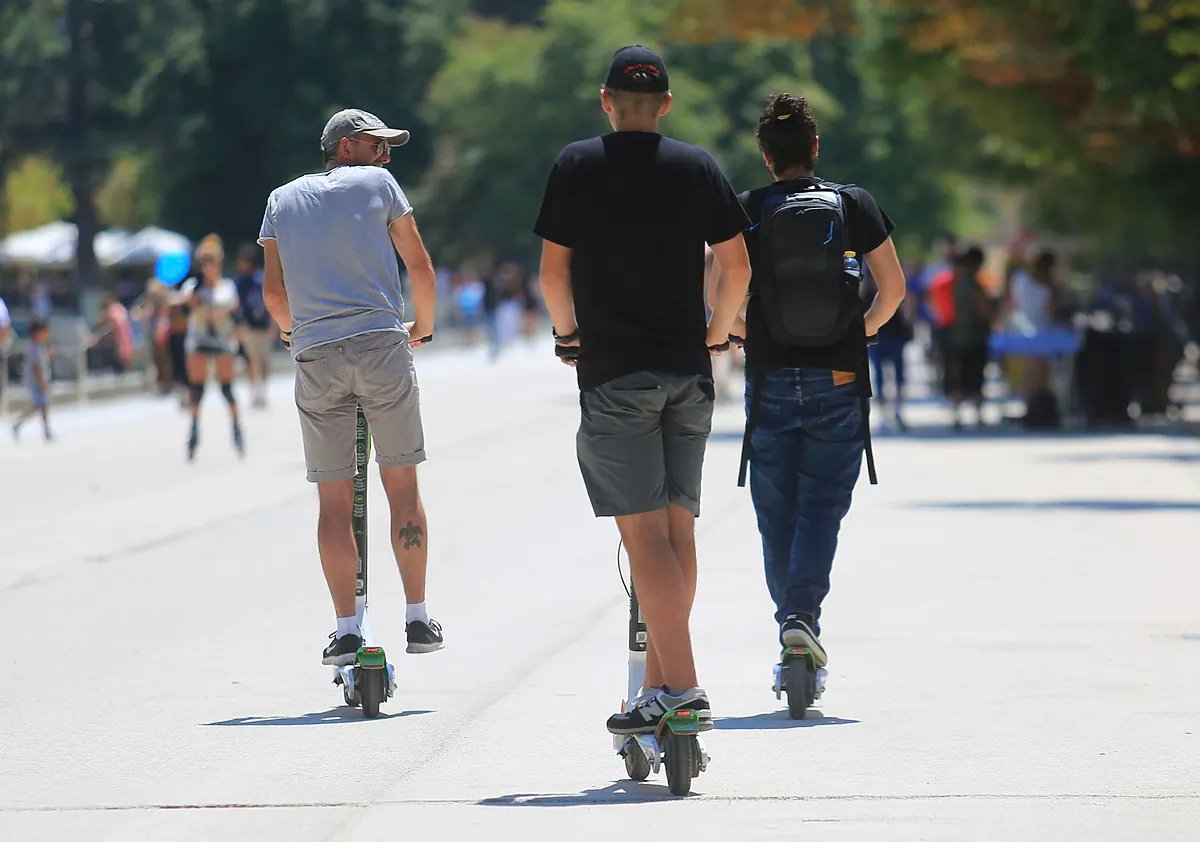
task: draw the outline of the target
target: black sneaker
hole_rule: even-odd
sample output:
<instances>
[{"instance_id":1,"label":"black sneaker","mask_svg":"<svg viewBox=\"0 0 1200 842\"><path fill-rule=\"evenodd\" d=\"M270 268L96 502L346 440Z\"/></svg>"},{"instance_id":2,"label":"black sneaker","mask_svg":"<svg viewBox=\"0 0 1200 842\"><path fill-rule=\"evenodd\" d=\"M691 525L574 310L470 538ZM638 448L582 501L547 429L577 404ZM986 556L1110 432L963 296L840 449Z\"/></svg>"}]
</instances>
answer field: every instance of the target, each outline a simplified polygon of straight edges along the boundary
<instances>
[{"instance_id":1,"label":"black sneaker","mask_svg":"<svg viewBox=\"0 0 1200 842\"><path fill-rule=\"evenodd\" d=\"M233 442L236 449L240 458L245 456L245 445L242 430L239 424L234 423L232 433L233 431Z\"/></svg>"},{"instance_id":2,"label":"black sneaker","mask_svg":"<svg viewBox=\"0 0 1200 842\"><path fill-rule=\"evenodd\" d=\"M780 627L780 642L785 647L807 647L813 652L815 667L825 667L828 661L827 654L813 628L815 623L812 615L807 613L796 613L786 617Z\"/></svg>"},{"instance_id":3,"label":"black sneaker","mask_svg":"<svg viewBox=\"0 0 1200 842\"><path fill-rule=\"evenodd\" d=\"M406 652L410 654L419 654L435 652L444 648L444 640L440 624L431 619L428 623L420 621L411 622L406 625L407 646Z\"/></svg>"},{"instance_id":4,"label":"black sneaker","mask_svg":"<svg viewBox=\"0 0 1200 842\"><path fill-rule=\"evenodd\" d=\"M692 710L696 711L701 731L711 730L713 726L710 703L704 690L700 688L692 688L678 695L668 695L663 687L655 694L641 697L642 703L622 713L615 714L608 719L607 728L610 733L618 735L631 735L649 733L654 733L667 712L677 710Z\"/></svg>"},{"instance_id":5,"label":"black sneaker","mask_svg":"<svg viewBox=\"0 0 1200 842\"><path fill-rule=\"evenodd\" d=\"M363 644L360 635L348 634L338 638L335 633L330 634L331 643L324 649L322 663L326 665L343 666L355 663L358 650Z\"/></svg>"},{"instance_id":6,"label":"black sneaker","mask_svg":"<svg viewBox=\"0 0 1200 842\"><path fill-rule=\"evenodd\" d=\"M194 460L195 454L198 444L198 425L193 421L187 443L187 460L190 462Z\"/></svg>"}]
</instances>

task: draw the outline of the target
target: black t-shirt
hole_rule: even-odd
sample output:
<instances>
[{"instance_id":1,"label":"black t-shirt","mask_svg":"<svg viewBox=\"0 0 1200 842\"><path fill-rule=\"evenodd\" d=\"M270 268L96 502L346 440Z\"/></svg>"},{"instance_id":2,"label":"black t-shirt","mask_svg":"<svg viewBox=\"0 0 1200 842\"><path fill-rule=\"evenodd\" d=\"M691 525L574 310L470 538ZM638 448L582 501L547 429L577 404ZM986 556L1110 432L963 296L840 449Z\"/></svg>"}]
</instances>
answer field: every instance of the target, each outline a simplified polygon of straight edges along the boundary
<instances>
[{"instance_id":1,"label":"black t-shirt","mask_svg":"<svg viewBox=\"0 0 1200 842\"><path fill-rule=\"evenodd\" d=\"M568 145L560 152L551 171L534 231L540 237L571 249L571 277L581 344L577 370L580 388L585 390L636 370L711 376L704 295L704 245L725 242L746 230L747 220L735 194L713 157L706 150L653 133L618 132Z\"/></svg>"},{"instance_id":2,"label":"black t-shirt","mask_svg":"<svg viewBox=\"0 0 1200 842\"><path fill-rule=\"evenodd\" d=\"M750 304L747 311L746 361L753 366L765 369L811 367L858 372L865 357L862 320L858 320L840 343L822 347L797 347L780 344L769 338L764 317L758 308L752 275ZM753 268L757 259L757 245L755 233L765 198L774 191L790 191L799 186L817 182L839 189L843 199L849 247L855 252L865 275L867 270L863 256L884 243L894 228L894 224L865 189L855 186L844 186L812 177L779 181L771 185L742 193L739 198L752 223L746 238Z\"/></svg>"}]
</instances>

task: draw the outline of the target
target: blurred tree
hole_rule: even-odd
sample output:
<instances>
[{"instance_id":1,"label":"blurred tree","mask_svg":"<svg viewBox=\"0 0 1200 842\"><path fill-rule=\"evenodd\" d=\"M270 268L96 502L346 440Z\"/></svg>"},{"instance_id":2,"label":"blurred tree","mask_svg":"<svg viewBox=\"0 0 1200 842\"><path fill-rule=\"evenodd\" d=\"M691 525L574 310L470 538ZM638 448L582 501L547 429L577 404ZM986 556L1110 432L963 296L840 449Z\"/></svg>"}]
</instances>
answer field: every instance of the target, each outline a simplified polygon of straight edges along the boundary
<instances>
[{"instance_id":1,"label":"blurred tree","mask_svg":"<svg viewBox=\"0 0 1200 842\"><path fill-rule=\"evenodd\" d=\"M1200 0L784 0L692 0L674 23L681 38L704 42L730 37L741 42L776 38L813 39L816 77L839 102L850 102L860 82L863 102L846 110L862 133L858 146L870 159L888 149L887 158L921 178L930 170L902 153L897 162L896 129L907 134L911 153L946 172L969 172L1018 185L1031 193L1041 218L1066 230L1087 232L1107 245L1174 253L1193 251L1200 210L1193 198L1200 172ZM838 154L855 146L838 144ZM849 62L836 54L849 50Z\"/></svg>"},{"instance_id":2,"label":"blurred tree","mask_svg":"<svg viewBox=\"0 0 1200 842\"><path fill-rule=\"evenodd\" d=\"M160 189L157 183L150 156L136 153L124 153L115 158L111 170L96 193L96 204L100 220L104 225L129 229L137 229L160 222Z\"/></svg>"},{"instance_id":3,"label":"blurred tree","mask_svg":"<svg viewBox=\"0 0 1200 842\"><path fill-rule=\"evenodd\" d=\"M531 23L535 21L547 5L548 0L470 0L470 10L480 16L499 18L511 23Z\"/></svg>"},{"instance_id":4,"label":"blurred tree","mask_svg":"<svg viewBox=\"0 0 1200 842\"><path fill-rule=\"evenodd\" d=\"M192 234L215 231L233 243L255 239L268 193L275 187L298 174L322 169L319 136L328 117L340 108L357 107L374 112L390 124L413 130L413 141L396 155L392 167L403 184L414 182L428 159L433 140L418 116L418 105L431 77L436 73L466 0L363 0L353 3L330 0L211 0L193 3L199 20L186 47L195 57L184 74L164 60L145 76L140 93L145 112L171 115L171 124L156 128L156 145L162 164L164 222Z\"/></svg>"},{"instance_id":5,"label":"blurred tree","mask_svg":"<svg viewBox=\"0 0 1200 842\"><path fill-rule=\"evenodd\" d=\"M94 198L118 148L125 144L146 142L144 123L135 96L141 78L150 63L186 66L187 52L175 53L175 43L188 35L187 0L157 0L154 4L128 0L11 0L0 6L0 147L0 175L12 160L31 152L43 154L62 164L72 194L73 216L80 232L76 274L84 287L97 284L100 274L91 243L100 223Z\"/></svg>"},{"instance_id":6,"label":"blurred tree","mask_svg":"<svg viewBox=\"0 0 1200 842\"><path fill-rule=\"evenodd\" d=\"M439 142L418 196L421 216L437 258L454 260L488 252L530 256L534 245L530 232L552 160L564 144L610 130L599 103L599 90L613 50L634 41L654 44L668 9L629 0L556 0L547 7L540 26L514 26L495 20L471 18L449 48L447 59L430 88L423 110L426 121L438 127ZM663 127L668 133L712 149L730 125L710 87L685 69L672 67L671 80L676 102Z\"/></svg>"},{"instance_id":7,"label":"blurred tree","mask_svg":"<svg viewBox=\"0 0 1200 842\"><path fill-rule=\"evenodd\" d=\"M423 111L428 122L439 126L439 144L418 196L431 243L439 256L455 259L485 252L532 254L535 244L529 232L552 157L564 143L610 130L596 98L612 51L625 44L641 41L659 49L669 64L675 103L663 126L667 133L712 150L739 191L769 180L752 134L766 95L786 88L806 95L815 106L827 145L820 169L828 178L867 184L901 223L901 233L915 239L929 236L944 223L946 173L934 165L909 114L876 83L863 81L856 69L864 52L843 36L824 53L792 39L748 34L748 42L689 34L707 27L720 32L727 22L702 18L717 6L674 0L651 7L628 0L553 0L536 26L514 26L496 19L471 18L450 46L447 60L431 86ZM828 14L825 28L849 26L840 15Z\"/></svg>"},{"instance_id":8,"label":"blurred tree","mask_svg":"<svg viewBox=\"0 0 1200 842\"><path fill-rule=\"evenodd\" d=\"M62 219L72 213L74 205L70 191L65 182L61 168L44 156L31 155L22 159L7 172L3 185L4 231L18 231L36 227Z\"/></svg>"}]
</instances>

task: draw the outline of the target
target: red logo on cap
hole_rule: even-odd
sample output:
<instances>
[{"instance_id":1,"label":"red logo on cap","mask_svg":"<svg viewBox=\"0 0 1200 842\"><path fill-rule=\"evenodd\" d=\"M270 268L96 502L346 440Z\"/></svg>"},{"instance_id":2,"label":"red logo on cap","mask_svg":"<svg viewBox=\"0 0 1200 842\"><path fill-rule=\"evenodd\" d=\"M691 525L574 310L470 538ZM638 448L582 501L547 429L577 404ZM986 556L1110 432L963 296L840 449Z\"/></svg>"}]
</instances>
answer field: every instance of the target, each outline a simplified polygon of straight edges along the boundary
<instances>
[{"instance_id":1,"label":"red logo on cap","mask_svg":"<svg viewBox=\"0 0 1200 842\"><path fill-rule=\"evenodd\" d=\"M661 75L659 69L653 65L647 64L635 64L625 68L624 73L628 76L635 77L639 74L647 74L652 77L657 78Z\"/></svg>"}]
</instances>

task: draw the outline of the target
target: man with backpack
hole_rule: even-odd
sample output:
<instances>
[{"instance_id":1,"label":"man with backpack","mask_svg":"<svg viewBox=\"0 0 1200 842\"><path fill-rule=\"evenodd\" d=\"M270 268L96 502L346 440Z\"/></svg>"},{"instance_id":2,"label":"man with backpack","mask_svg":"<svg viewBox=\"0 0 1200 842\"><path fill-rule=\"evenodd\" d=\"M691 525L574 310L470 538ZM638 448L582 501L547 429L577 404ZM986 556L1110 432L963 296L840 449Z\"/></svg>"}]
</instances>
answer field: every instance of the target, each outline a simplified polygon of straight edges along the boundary
<instances>
[{"instance_id":1,"label":"man with backpack","mask_svg":"<svg viewBox=\"0 0 1200 842\"><path fill-rule=\"evenodd\" d=\"M873 483L874 473L869 444L869 386L867 343L894 314L905 296L905 278L890 237L893 224L865 189L826 182L813 176L819 145L816 122L805 99L785 93L772 96L760 118L756 134L774 183L739 196L751 222L748 239L753 272L746 328L748 419L739 484L744 484L748 459L752 497L762 538L767 584L777 609L781 645L809 647L819 668L828 662L819 639L821 604L827 593L840 524L849 509L865 448ZM860 298L864 256L879 290L865 315Z\"/></svg>"}]
</instances>

